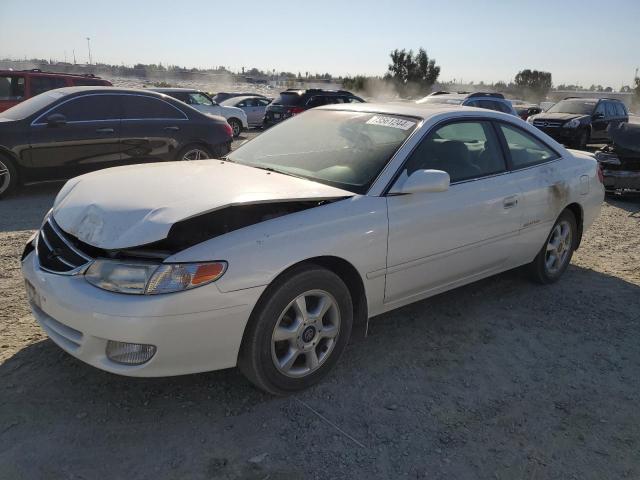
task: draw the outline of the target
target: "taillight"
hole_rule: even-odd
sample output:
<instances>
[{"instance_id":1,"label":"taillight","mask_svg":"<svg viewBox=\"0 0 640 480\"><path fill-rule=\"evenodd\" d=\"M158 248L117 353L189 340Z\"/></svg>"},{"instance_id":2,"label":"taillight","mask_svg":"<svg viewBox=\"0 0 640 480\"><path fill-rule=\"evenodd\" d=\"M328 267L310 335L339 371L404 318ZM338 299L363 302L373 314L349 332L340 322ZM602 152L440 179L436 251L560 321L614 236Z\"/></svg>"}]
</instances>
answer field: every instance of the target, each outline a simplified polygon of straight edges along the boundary
<instances>
[{"instance_id":1,"label":"taillight","mask_svg":"<svg viewBox=\"0 0 640 480\"><path fill-rule=\"evenodd\" d=\"M233 128L227 123L225 123L224 126L224 128L226 132L229 137L233 138Z\"/></svg>"},{"instance_id":2,"label":"taillight","mask_svg":"<svg viewBox=\"0 0 640 480\"><path fill-rule=\"evenodd\" d=\"M602 169L600 165L598 163L597 175L598 173L598 180L599 180L601 184L604 184L604 178Z\"/></svg>"},{"instance_id":3,"label":"taillight","mask_svg":"<svg viewBox=\"0 0 640 480\"><path fill-rule=\"evenodd\" d=\"M291 115L295 115L304 112L304 108L300 107L290 107L288 111Z\"/></svg>"}]
</instances>

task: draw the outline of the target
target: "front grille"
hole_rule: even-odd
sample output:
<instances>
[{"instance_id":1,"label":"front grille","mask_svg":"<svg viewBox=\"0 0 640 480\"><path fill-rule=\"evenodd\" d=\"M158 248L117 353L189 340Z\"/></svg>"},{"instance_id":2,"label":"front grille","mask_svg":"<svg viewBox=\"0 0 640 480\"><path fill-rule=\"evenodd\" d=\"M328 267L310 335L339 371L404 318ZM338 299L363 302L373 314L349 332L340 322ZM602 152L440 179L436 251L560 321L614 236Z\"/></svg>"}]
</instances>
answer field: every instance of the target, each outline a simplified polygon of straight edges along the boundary
<instances>
[{"instance_id":1,"label":"front grille","mask_svg":"<svg viewBox=\"0 0 640 480\"><path fill-rule=\"evenodd\" d=\"M540 120L536 119L533 121L533 125L537 127L546 128L557 128L562 126L566 121L558 120Z\"/></svg>"},{"instance_id":2,"label":"front grille","mask_svg":"<svg viewBox=\"0 0 640 480\"><path fill-rule=\"evenodd\" d=\"M68 274L73 274L80 270L91 262L92 258L87 255L73 245L71 238L64 233L56 224L52 217L49 217L42 227L38 235L37 250L38 259L41 267L45 270L53 273Z\"/></svg>"}]
</instances>

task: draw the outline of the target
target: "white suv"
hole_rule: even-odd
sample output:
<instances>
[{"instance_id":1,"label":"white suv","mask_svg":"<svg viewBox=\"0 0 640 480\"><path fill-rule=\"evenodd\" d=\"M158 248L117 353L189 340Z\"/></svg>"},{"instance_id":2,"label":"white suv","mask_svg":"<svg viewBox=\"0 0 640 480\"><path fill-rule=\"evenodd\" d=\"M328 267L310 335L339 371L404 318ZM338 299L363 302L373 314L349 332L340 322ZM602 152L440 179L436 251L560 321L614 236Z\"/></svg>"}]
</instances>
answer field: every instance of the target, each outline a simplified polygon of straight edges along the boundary
<instances>
[{"instance_id":1,"label":"white suv","mask_svg":"<svg viewBox=\"0 0 640 480\"><path fill-rule=\"evenodd\" d=\"M207 93L197 90L182 88L158 88L149 90L168 95L181 101L206 114L216 115L224 117L232 128L234 137L238 137L243 130L248 128L248 122L246 114L242 109L236 107L224 106L217 104Z\"/></svg>"}]
</instances>

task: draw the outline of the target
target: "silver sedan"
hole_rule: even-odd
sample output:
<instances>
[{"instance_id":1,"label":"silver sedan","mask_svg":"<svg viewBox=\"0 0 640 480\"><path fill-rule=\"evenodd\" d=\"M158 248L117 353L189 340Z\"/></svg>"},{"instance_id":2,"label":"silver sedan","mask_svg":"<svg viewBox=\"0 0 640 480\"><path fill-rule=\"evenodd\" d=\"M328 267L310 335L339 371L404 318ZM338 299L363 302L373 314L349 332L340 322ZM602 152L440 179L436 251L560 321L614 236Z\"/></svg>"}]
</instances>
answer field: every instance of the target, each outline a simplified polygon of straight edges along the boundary
<instances>
[{"instance_id":1,"label":"silver sedan","mask_svg":"<svg viewBox=\"0 0 640 480\"><path fill-rule=\"evenodd\" d=\"M271 99L260 96L244 96L242 97L237 97L231 98L222 102L220 105L240 108L245 112L248 121L249 127L258 127L262 126L266 108L271 103Z\"/></svg>"}]
</instances>

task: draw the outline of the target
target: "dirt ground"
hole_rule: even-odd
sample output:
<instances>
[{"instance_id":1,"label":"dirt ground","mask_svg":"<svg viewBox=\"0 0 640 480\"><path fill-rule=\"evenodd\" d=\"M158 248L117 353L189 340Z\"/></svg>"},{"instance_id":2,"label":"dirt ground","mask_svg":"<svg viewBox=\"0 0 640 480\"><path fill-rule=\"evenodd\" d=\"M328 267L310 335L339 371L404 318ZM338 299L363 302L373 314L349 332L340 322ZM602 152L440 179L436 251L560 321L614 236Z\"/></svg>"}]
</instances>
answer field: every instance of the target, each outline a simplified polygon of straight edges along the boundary
<instances>
[{"instance_id":1,"label":"dirt ground","mask_svg":"<svg viewBox=\"0 0 640 480\"><path fill-rule=\"evenodd\" d=\"M590 229L563 280L545 288L532 284L519 272L509 272L412 305L372 320L369 339L350 345L337 368L323 384L290 398L273 398L252 388L236 370L161 379L122 378L87 366L62 351L43 335L28 310L17 256L51 204L60 184L32 187L0 204L0 479L299 479L484 478L507 479L640 479L640 199L608 199L596 224Z\"/></svg>"}]
</instances>

